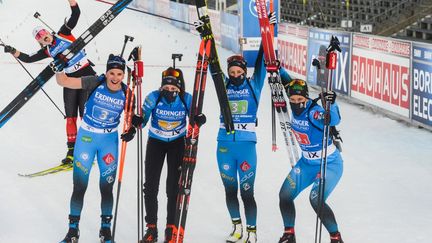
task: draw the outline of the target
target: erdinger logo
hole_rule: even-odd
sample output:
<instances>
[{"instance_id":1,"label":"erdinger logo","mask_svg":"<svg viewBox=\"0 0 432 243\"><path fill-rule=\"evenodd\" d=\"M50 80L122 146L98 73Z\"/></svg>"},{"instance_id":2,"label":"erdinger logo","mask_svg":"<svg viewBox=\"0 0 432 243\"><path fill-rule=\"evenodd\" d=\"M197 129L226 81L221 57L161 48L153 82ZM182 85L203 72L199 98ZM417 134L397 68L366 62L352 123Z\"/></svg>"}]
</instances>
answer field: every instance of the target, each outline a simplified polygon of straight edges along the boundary
<instances>
[{"instance_id":1,"label":"erdinger logo","mask_svg":"<svg viewBox=\"0 0 432 243\"><path fill-rule=\"evenodd\" d=\"M240 166L241 170L244 172L245 172L251 168L250 163L249 165L247 161L244 161Z\"/></svg>"},{"instance_id":2,"label":"erdinger logo","mask_svg":"<svg viewBox=\"0 0 432 243\"><path fill-rule=\"evenodd\" d=\"M258 15L256 5L256 0L251 0L249 3L249 10L252 15L256 17L258 17ZM269 6L270 0L265 0L266 4L266 9L269 9Z\"/></svg>"},{"instance_id":3,"label":"erdinger logo","mask_svg":"<svg viewBox=\"0 0 432 243\"><path fill-rule=\"evenodd\" d=\"M113 155L110 153L106 154L104 157L103 155L103 160L107 166L108 165L111 164L115 159Z\"/></svg>"}]
</instances>

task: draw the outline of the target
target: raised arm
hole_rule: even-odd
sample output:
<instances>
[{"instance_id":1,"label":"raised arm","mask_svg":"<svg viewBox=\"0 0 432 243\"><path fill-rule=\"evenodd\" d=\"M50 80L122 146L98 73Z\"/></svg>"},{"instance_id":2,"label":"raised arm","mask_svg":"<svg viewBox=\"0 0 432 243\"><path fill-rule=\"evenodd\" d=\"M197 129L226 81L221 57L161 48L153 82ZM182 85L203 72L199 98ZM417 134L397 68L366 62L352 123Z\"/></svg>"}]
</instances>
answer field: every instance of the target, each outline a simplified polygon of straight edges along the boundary
<instances>
[{"instance_id":1,"label":"raised arm","mask_svg":"<svg viewBox=\"0 0 432 243\"><path fill-rule=\"evenodd\" d=\"M56 73L56 78L57 82L60 86L72 89L81 89L82 87L82 80L81 78L77 78L69 77L63 72L61 73Z\"/></svg>"},{"instance_id":2,"label":"raised arm","mask_svg":"<svg viewBox=\"0 0 432 243\"><path fill-rule=\"evenodd\" d=\"M68 21L63 24L58 33L61 34L67 35L71 35L71 31L75 28L78 22L80 15L80 9L76 1L77 0L68 0L71 8L71 15Z\"/></svg>"}]
</instances>

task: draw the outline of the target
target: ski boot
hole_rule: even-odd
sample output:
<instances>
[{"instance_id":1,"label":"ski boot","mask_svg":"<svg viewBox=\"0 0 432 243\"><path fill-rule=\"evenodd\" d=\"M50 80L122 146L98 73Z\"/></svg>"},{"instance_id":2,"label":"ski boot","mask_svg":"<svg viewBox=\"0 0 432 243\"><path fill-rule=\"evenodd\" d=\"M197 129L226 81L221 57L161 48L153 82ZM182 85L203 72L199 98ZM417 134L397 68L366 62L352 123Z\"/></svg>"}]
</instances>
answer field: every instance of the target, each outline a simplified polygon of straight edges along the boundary
<instances>
[{"instance_id":1,"label":"ski boot","mask_svg":"<svg viewBox=\"0 0 432 243\"><path fill-rule=\"evenodd\" d=\"M246 230L247 232L247 236L244 242L245 243L256 243L257 241L256 226L247 226Z\"/></svg>"},{"instance_id":2,"label":"ski boot","mask_svg":"<svg viewBox=\"0 0 432 243\"><path fill-rule=\"evenodd\" d=\"M101 227L99 233L99 235L100 243L112 243L112 237L110 228L111 226L111 222L112 216L110 215L101 215Z\"/></svg>"},{"instance_id":3,"label":"ski boot","mask_svg":"<svg viewBox=\"0 0 432 243\"><path fill-rule=\"evenodd\" d=\"M146 233L143 238L140 242L141 243L156 243L158 238L158 233L157 228L155 224L147 224L146 226L147 228Z\"/></svg>"},{"instance_id":4,"label":"ski boot","mask_svg":"<svg viewBox=\"0 0 432 243\"><path fill-rule=\"evenodd\" d=\"M75 216L69 215L69 228L68 232L65 237L60 243L78 243L79 235L79 229L78 227L80 216Z\"/></svg>"},{"instance_id":5,"label":"ski boot","mask_svg":"<svg viewBox=\"0 0 432 243\"><path fill-rule=\"evenodd\" d=\"M294 232L294 228L286 228L282 237L280 238L279 243L296 243L295 233Z\"/></svg>"},{"instance_id":6,"label":"ski boot","mask_svg":"<svg viewBox=\"0 0 432 243\"><path fill-rule=\"evenodd\" d=\"M341 237L341 236L340 232L334 232L336 233L331 233L330 235L331 243L344 243Z\"/></svg>"},{"instance_id":7,"label":"ski boot","mask_svg":"<svg viewBox=\"0 0 432 243\"><path fill-rule=\"evenodd\" d=\"M168 224L166 225L165 234L165 238L164 243L170 243L168 242L172 239L173 229L174 225L170 224Z\"/></svg>"},{"instance_id":8,"label":"ski boot","mask_svg":"<svg viewBox=\"0 0 432 243\"><path fill-rule=\"evenodd\" d=\"M74 148L75 143L73 142L67 142L68 151L67 152L66 157L62 160L62 164L73 164L73 160Z\"/></svg>"},{"instance_id":9,"label":"ski boot","mask_svg":"<svg viewBox=\"0 0 432 243\"><path fill-rule=\"evenodd\" d=\"M242 224L240 219L234 219L233 221L232 219L233 229L229 236L226 240L226 243L234 243L241 239L242 239L243 235L243 231Z\"/></svg>"}]
</instances>

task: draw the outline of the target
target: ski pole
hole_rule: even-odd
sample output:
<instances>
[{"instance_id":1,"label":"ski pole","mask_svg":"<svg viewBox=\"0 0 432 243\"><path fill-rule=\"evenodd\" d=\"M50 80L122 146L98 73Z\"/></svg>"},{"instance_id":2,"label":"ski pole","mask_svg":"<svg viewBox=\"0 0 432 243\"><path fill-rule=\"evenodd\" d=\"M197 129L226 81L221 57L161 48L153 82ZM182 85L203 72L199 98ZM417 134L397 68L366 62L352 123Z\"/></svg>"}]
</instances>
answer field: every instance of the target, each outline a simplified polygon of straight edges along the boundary
<instances>
[{"instance_id":1,"label":"ski pole","mask_svg":"<svg viewBox=\"0 0 432 243\"><path fill-rule=\"evenodd\" d=\"M123 57L124 52L127 42L129 41L133 42L134 38L134 37L126 35L125 36L124 42L120 56Z\"/></svg>"},{"instance_id":2,"label":"ski pole","mask_svg":"<svg viewBox=\"0 0 432 243\"><path fill-rule=\"evenodd\" d=\"M63 112L53 100L43 88L41 87L42 92L43 92L50 101L56 108L61 114L62 115L64 119L66 119L66 115ZM14 56L15 59L26 72L33 80L34 78L31 74L25 67L19 59ZM1 44L0 45L1 46L5 46L5 43L0 39Z\"/></svg>"},{"instance_id":3,"label":"ski pole","mask_svg":"<svg viewBox=\"0 0 432 243\"><path fill-rule=\"evenodd\" d=\"M194 26L194 24L192 23L187 22L180 20L168 17L156 14L142 10L137 9L129 7L126 7L126 9L127 9L138 12L153 16L170 20L176 22L182 23L187 25ZM96 1L108 4L112 4L112 3L102 0L96 0Z\"/></svg>"},{"instance_id":4,"label":"ski pole","mask_svg":"<svg viewBox=\"0 0 432 243\"><path fill-rule=\"evenodd\" d=\"M124 116L123 133L127 131L131 126L131 118L134 99L133 93L135 88L135 82L132 82L132 90L130 90L131 71L128 66L128 71L126 99L124 110ZM117 189L116 202L115 209L113 226L112 237L113 243L114 241L118 212L118 208L122 181L124 165L126 154L127 141L122 141L121 148L119 163L119 173Z\"/></svg>"},{"instance_id":5,"label":"ski pole","mask_svg":"<svg viewBox=\"0 0 432 243\"><path fill-rule=\"evenodd\" d=\"M322 221L320 220L322 212L324 205L324 201L326 170L327 163L328 141L330 133L330 102L325 102L323 95L322 97L325 108L324 124L322 144L320 168L320 180L318 192L319 202L319 207L316 220L315 237L315 243L321 243L322 227ZM326 85L326 91L331 91L333 83L333 70L335 70L337 65L337 52L335 51L341 52L340 43L337 37L332 36L329 46L326 50L327 51L326 60L326 68L331 71L328 74ZM316 67L320 66L315 60ZM319 231L318 228L318 220L319 222Z\"/></svg>"},{"instance_id":6,"label":"ski pole","mask_svg":"<svg viewBox=\"0 0 432 243\"><path fill-rule=\"evenodd\" d=\"M137 131L137 231L138 243L144 236L144 206L143 199L144 197L142 188L143 182L143 161L142 138L142 129L140 125ZM137 113L141 118L142 114L142 92L141 88L143 73L144 73L143 66L143 62L141 59L141 46L136 46L132 51L129 56L128 61L132 59L134 62L134 67L133 76L136 80Z\"/></svg>"},{"instance_id":7,"label":"ski pole","mask_svg":"<svg viewBox=\"0 0 432 243\"><path fill-rule=\"evenodd\" d=\"M182 59L183 54L172 54L172 57L171 57L173 61L173 68L175 68L175 63L177 58L180 62Z\"/></svg>"},{"instance_id":8,"label":"ski pole","mask_svg":"<svg viewBox=\"0 0 432 243\"><path fill-rule=\"evenodd\" d=\"M39 12L35 12L35 14L33 16L40 21L48 28L50 29L52 33L56 33L55 32L47 23L43 21L40 17L41 16Z\"/></svg>"}]
</instances>

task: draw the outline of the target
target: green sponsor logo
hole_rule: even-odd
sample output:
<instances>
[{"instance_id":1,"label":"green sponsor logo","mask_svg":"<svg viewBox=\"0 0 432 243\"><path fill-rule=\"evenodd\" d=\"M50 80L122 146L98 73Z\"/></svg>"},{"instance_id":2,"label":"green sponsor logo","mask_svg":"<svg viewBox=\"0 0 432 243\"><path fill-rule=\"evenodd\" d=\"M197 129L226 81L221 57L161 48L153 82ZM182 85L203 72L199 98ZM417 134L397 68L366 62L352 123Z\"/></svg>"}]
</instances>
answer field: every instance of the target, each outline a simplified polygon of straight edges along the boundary
<instances>
[{"instance_id":1,"label":"green sponsor logo","mask_svg":"<svg viewBox=\"0 0 432 243\"><path fill-rule=\"evenodd\" d=\"M83 136L82 138L81 136L81 141L88 143L91 143L92 142L92 138L88 136Z\"/></svg>"},{"instance_id":2,"label":"green sponsor logo","mask_svg":"<svg viewBox=\"0 0 432 243\"><path fill-rule=\"evenodd\" d=\"M246 100L238 100L236 101L229 101L230 109L231 107L232 114L246 114L248 110L248 101Z\"/></svg>"},{"instance_id":3,"label":"green sponsor logo","mask_svg":"<svg viewBox=\"0 0 432 243\"><path fill-rule=\"evenodd\" d=\"M227 153L228 152L228 148L222 147L220 147L219 150L221 153Z\"/></svg>"}]
</instances>

